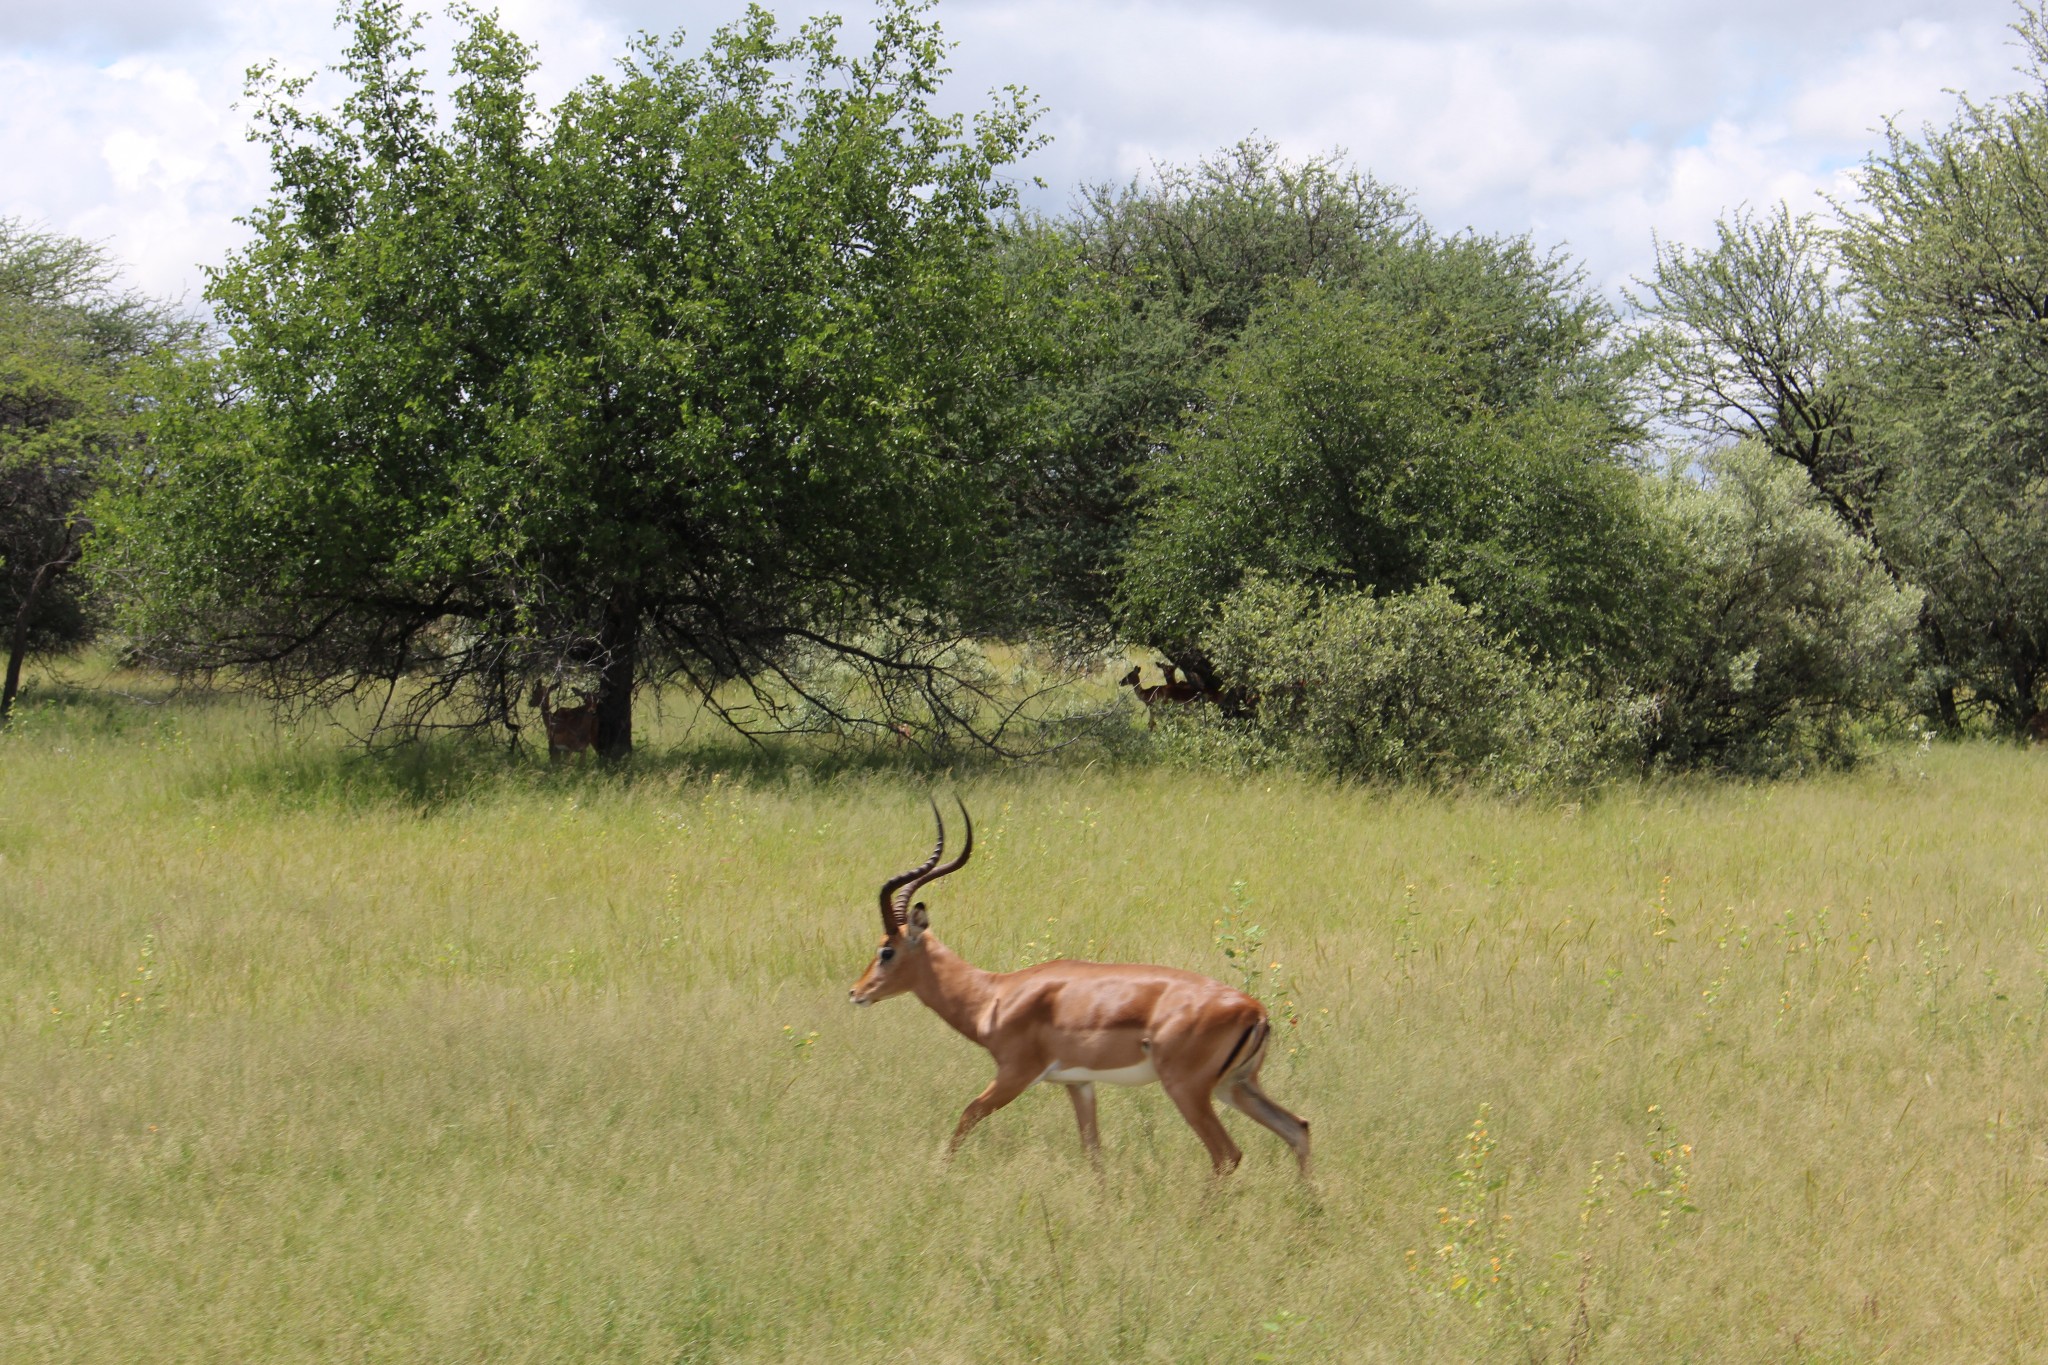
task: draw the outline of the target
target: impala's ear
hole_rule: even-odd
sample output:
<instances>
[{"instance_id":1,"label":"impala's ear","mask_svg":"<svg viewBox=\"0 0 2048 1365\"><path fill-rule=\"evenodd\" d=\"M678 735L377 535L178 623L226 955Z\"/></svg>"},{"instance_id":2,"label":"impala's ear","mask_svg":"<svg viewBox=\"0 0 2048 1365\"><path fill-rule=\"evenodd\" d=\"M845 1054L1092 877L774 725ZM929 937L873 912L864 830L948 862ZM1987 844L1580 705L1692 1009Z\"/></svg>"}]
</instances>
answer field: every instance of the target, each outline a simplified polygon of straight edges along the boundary
<instances>
[{"instance_id":1,"label":"impala's ear","mask_svg":"<svg viewBox=\"0 0 2048 1365\"><path fill-rule=\"evenodd\" d=\"M907 920L907 934L911 943L916 943L929 928L929 918L925 902L918 902L912 907Z\"/></svg>"}]
</instances>

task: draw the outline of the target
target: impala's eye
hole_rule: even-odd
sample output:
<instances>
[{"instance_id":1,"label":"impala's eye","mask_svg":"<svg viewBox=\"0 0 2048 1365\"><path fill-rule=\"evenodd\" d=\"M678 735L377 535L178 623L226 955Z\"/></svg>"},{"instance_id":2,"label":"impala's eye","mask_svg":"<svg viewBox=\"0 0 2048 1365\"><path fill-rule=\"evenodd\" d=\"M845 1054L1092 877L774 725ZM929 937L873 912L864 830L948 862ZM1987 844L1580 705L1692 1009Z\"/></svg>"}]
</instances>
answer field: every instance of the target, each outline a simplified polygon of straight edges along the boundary
<instances>
[{"instance_id":1,"label":"impala's eye","mask_svg":"<svg viewBox=\"0 0 2048 1365\"><path fill-rule=\"evenodd\" d=\"M886 963L893 959L896 950L891 947L884 947L879 950L878 957L880 961Z\"/></svg>"}]
</instances>

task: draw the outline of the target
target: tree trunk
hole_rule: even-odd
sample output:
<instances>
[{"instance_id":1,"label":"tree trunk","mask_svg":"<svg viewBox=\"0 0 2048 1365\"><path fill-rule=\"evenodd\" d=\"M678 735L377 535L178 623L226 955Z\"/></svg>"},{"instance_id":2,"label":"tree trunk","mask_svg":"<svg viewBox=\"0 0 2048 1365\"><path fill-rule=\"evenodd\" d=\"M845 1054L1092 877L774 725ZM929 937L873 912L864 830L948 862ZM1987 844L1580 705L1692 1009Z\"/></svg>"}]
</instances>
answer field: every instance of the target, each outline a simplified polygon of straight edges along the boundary
<instances>
[{"instance_id":1,"label":"tree trunk","mask_svg":"<svg viewBox=\"0 0 2048 1365\"><path fill-rule=\"evenodd\" d=\"M2038 738L2043 726L2043 714L2036 701L2036 671L2030 662L2016 663L2009 668L2014 693L2013 732L2015 737L2023 741Z\"/></svg>"},{"instance_id":2,"label":"tree trunk","mask_svg":"<svg viewBox=\"0 0 2048 1365\"><path fill-rule=\"evenodd\" d=\"M601 760L614 763L629 758L632 750L633 713L633 691L637 661L638 609L631 588L618 589L608 602L600 632L600 643L604 651L599 675L595 748Z\"/></svg>"},{"instance_id":3,"label":"tree trunk","mask_svg":"<svg viewBox=\"0 0 2048 1365\"><path fill-rule=\"evenodd\" d=\"M1944 734L1952 736L1960 734L1961 724L1955 689L1952 685L1942 685L1936 689L1937 716Z\"/></svg>"},{"instance_id":4,"label":"tree trunk","mask_svg":"<svg viewBox=\"0 0 2048 1365\"><path fill-rule=\"evenodd\" d=\"M1960 734L1961 726L1954 684L1945 682L1935 688L1936 719L1943 734L1952 738ZM1919 625L1924 637L1932 643L1932 654L1945 671L1950 661L1948 643L1930 603L1923 598Z\"/></svg>"},{"instance_id":5,"label":"tree trunk","mask_svg":"<svg viewBox=\"0 0 2048 1365\"><path fill-rule=\"evenodd\" d=\"M20 675L26 652L29 629L35 608L50 579L72 563L72 555L41 565L34 576L17 613L11 634L4 684L0 684L0 726L7 722L19 688Z\"/></svg>"}]
</instances>

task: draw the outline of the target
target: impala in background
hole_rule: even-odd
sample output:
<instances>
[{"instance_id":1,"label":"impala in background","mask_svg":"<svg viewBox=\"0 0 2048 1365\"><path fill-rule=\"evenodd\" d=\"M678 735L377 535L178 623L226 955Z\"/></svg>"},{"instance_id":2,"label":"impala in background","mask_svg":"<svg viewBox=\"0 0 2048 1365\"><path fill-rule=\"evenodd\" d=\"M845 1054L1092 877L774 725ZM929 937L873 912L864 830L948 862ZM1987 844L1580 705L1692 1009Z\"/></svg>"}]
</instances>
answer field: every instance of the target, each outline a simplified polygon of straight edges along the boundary
<instances>
[{"instance_id":1,"label":"impala in background","mask_svg":"<svg viewBox=\"0 0 2048 1365\"><path fill-rule=\"evenodd\" d=\"M1305 1177L1310 1165L1309 1123L1270 1099L1257 1084L1271 1029L1261 1002L1208 977L1163 966L1054 961L1006 973L981 971L932 936L926 905L911 899L920 888L965 866L973 849L972 823L962 802L965 830L959 855L940 866L946 835L934 804L939 840L923 865L885 881L879 895L884 934L875 957L849 994L856 1006L911 992L957 1031L986 1049L996 1062L996 1077L965 1109L950 1141L949 1155L979 1122L1040 1081L1063 1085L1072 1100L1084 1150L1099 1161L1094 1083L1125 1085L1159 1083L1206 1146L1217 1175L1232 1171L1242 1156L1211 1104L1215 1097L1277 1134L1293 1151Z\"/></svg>"},{"instance_id":2,"label":"impala in background","mask_svg":"<svg viewBox=\"0 0 2048 1365\"><path fill-rule=\"evenodd\" d=\"M1156 723L1156 708L1163 704L1187 706L1218 703L1220 694L1191 678L1184 680L1177 677L1175 666L1169 662L1160 665L1165 682L1157 685L1146 685L1141 682L1141 667L1133 667L1117 684L1131 688L1148 713L1148 727Z\"/></svg>"},{"instance_id":3,"label":"impala in background","mask_svg":"<svg viewBox=\"0 0 2048 1365\"><path fill-rule=\"evenodd\" d=\"M557 761L565 754L577 753L591 748L595 742L598 716L595 702L589 695L580 693L581 703L575 707L555 709L549 704L553 686L536 681L530 703L539 710L548 742L550 758Z\"/></svg>"}]
</instances>

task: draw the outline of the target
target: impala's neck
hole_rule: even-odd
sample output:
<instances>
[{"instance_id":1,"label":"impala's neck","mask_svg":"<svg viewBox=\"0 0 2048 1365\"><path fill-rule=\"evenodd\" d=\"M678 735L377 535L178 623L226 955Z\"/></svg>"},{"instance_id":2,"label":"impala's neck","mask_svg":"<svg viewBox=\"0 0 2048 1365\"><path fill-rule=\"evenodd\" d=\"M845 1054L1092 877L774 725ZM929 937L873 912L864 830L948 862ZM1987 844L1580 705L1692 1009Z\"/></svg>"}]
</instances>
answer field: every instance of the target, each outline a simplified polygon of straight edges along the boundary
<instances>
[{"instance_id":1,"label":"impala's neck","mask_svg":"<svg viewBox=\"0 0 2048 1365\"><path fill-rule=\"evenodd\" d=\"M971 964L927 933L921 950L925 965L912 986L913 993L948 1024L971 1040L980 1041L988 1004L995 992L994 975Z\"/></svg>"}]
</instances>

